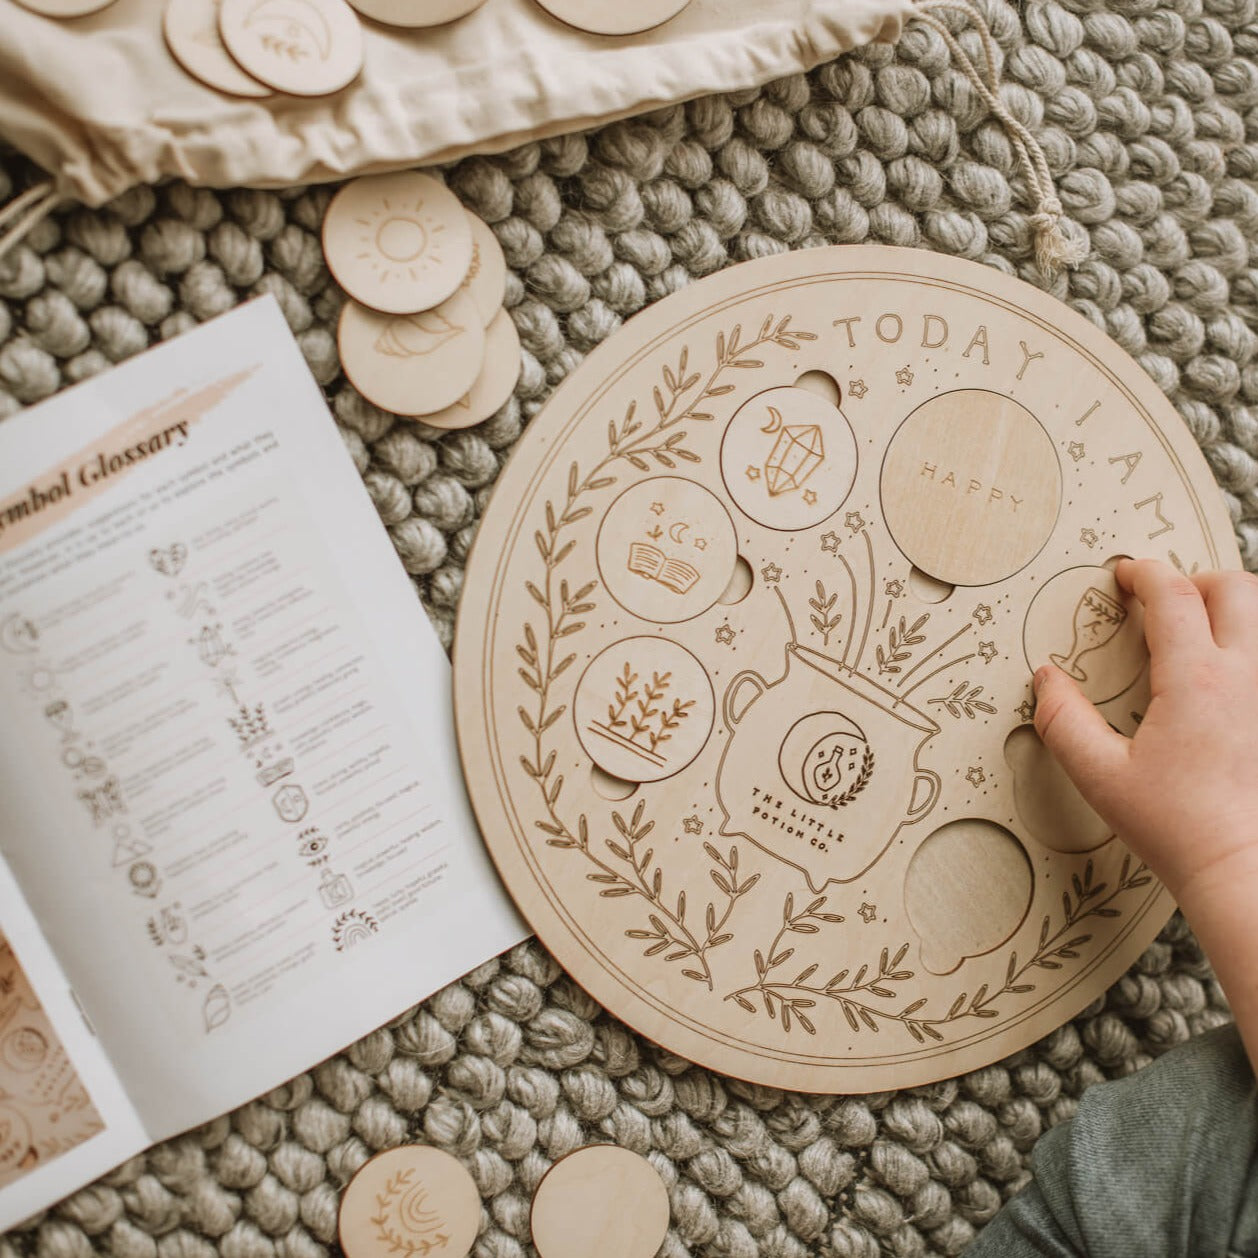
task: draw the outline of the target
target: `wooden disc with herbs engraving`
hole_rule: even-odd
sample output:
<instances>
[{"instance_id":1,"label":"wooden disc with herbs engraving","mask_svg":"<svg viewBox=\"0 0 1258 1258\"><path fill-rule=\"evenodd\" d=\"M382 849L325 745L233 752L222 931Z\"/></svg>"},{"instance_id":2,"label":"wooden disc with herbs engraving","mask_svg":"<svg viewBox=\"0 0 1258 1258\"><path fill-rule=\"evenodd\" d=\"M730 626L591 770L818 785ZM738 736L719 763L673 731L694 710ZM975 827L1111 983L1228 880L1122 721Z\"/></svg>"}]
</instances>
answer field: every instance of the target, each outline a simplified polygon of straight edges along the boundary
<instances>
[{"instance_id":1,"label":"wooden disc with herbs engraving","mask_svg":"<svg viewBox=\"0 0 1258 1258\"><path fill-rule=\"evenodd\" d=\"M367 1161L346 1187L339 1211L339 1240L348 1258L387 1258L400 1253L413 1254L441 1253L445 1258L463 1258L472 1249L479 1229L481 1209L480 1193L468 1170L450 1154L430 1146L406 1145L383 1152Z\"/></svg>"},{"instance_id":2,"label":"wooden disc with herbs engraving","mask_svg":"<svg viewBox=\"0 0 1258 1258\"><path fill-rule=\"evenodd\" d=\"M503 879L543 942L585 988L647 1037L703 1065L766 1085L836 1093L907 1087L984 1066L1061 1024L1113 982L1153 938L1173 906L1168 896L1047 756L1033 728L1032 670L1051 661L1071 674L1116 730L1134 733L1150 698L1140 607L1120 593L1112 569L1121 555L1157 557L1187 572L1240 565L1229 518L1211 473L1180 417L1140 368L1100 331L1047 294L974 262L874 246L813 250L734 266L652 306L592 353L531 422L496 487L470 556L454 652L457 727L472 803Z\"/></svg>"},{"instance_id":3,"label":"wooden disc with herbs engraving","mask_svg":"<svg viewBox=\"0 0 1258 1258\"><path fill-rule=\"evenodd\" d=\"M218 19L220 36L229 53L248 74L279 91L296 96L324 96L338 91L357 78L363 63L362 29L355 11L343 0L221 0Z\"/></svg>"}]
</instances>

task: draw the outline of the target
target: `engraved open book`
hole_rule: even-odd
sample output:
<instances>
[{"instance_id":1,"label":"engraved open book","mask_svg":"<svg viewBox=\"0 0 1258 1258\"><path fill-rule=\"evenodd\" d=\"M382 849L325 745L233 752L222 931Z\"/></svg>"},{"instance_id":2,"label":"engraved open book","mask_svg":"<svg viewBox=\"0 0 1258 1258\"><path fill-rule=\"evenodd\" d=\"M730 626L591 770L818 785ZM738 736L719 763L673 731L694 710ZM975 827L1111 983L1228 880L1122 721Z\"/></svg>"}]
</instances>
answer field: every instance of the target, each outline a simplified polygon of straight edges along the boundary
<instances>
[{"instance_id":1,"label":"engraved open book","mask_svg":"<svg viewBox=\"0 0 1258 1258\"><path fill-rule=\"evenodd\" d=\"M213 1119L305 1071L525 935L487 860L464 796L450 716L449 665L273 298L246 306L0 424L0 884L0 1229L8 1228L157 1141Z\"/></svg>"},{"instance_id":2,"label":"engraved open book","mask_svg":"<svg viewBox=\"0 0 1258 1258\"><path fill-rule=\"evenodd\" d=\"M630 544L628 566L631 572L657 582L679 594L686 594L700 579L700 572L686 562L668 557L655 544L635 542Z\"/></svg>"}]
</instances>

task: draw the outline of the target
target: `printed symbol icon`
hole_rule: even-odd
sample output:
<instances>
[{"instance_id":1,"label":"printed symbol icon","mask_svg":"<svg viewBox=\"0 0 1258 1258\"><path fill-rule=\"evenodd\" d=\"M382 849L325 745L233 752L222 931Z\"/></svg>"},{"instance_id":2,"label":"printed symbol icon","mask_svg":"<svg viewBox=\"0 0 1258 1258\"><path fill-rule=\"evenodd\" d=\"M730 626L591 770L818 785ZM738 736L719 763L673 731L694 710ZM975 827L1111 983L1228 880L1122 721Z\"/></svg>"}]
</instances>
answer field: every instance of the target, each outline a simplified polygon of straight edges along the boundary
<instances>
[{"instance_id":1,"label":"printed symbol icon","mask_svg":"<svg viewBox=\"0 0 1258 1258\"><path fill-rule=\"evenodd\" d=\"M857 441L841 409L806 389L790 386L770 389L749 399L734 413L723 435L720 454L721 470L727 488L741 510L752 519L773 529L792 531L817 525L838 510L850 492L857 468Z\"/></svg>"},{"instance_id":2,"label":"printed symbol icon","mask_svg":"<svg viewBox=\"0 0 1258 1258\"><path fill-rule=\"evenodd\" d=\"M228 718L230 725L237 736L242 750L246 750L258 743L270 737L272 733L263 704L259 703L251 708L244 704L240 705L237 714Z\"/></svg>"},{"instance_id":3,"label":"printed symbol icon","mask_svg":"<svg viewBox=\"0 0 1258 1258\"><path fill-rule=\"evenodd\" d=\"M290 757L284 757L278 760L262 766L255 775L257 780L261 786L268 787L294 772L294 760Z\"/></svg>"},{"instance_id":4,"label":"printed symbol icon","mask_svg":"<svg viewBox=\"0 0 1258 1258\"><path fill-rule=\"evenodd\" d=\"M815 424L783 425L781 414L775 407L767 406L772 422L760 430L766 433L777 433L777 438L764 463L765 486L772 497L800 490L812 475L824 463L825 453L824 439L821 428Z\"/></svg>"},{"instance_id":5,"label":"printed symbol icon","mask_svg":"<svg viewBox=\"0 0 1258 1258\"><path fill-rule=\"evenodd\" d=\"M225 1023L231 1015L231 1001L226 988L221 984L215 984L206 995L202 1010L204 1026L207 1034Z\"/></svg>"},{"instance_id":6,"label":"printed symbol icon","mask_svg":"<svg viewBox=\"0 0 1258 1258\"><path fill-rule=\"evenodd\" d=\"M293 784L287 784L279 788L272 797L273 806L280 817L286 822L293 823L300 821L306 814L308 807L308 797L300 786Z\"/></svg>"},{"instance_id":7,"label":"printed symbol icon","mask_svg":"<svg viewBox=\"0 0 1258 1258\"><path fill-rule=\"evenodd\" d=\"M462 326L449 320L438 308L411 315L399 316L391 319L375 342L375 347L380 353L390 356L407 358L429 355L466 330Z\"/></svg>"},{"instance_id":8,"label":"printed symbol icon","mask_svg":"<svg viewBox=\"0 0 1258 1258\"><path fill-rule=\"evenodd\" d=\"M710 681L698 661L682 647L663 638L630 638L607 649L593 660L578 685L574 708L578 735L587 753L602 770L628 781L655 781L676 773L694 758L708 738L715 708Z\"/></svg>"},{"instance_id":9,"label":"printed symbol icon","mask_svg":"<svg viewBox=\"0 0 1258 1258\"><path fill-rule=\"evenodd\" d=\"M74 733L73 724L73 712L68 702L63 699L57 699L46 705L44 711L46 717L62 734L64 738L72 737Z\"/></svg>"},{"instance_id":10,"label":"printed symbol icon","mask_svg":"<svg viewBox=\"0 0 1258 1258\"><path fill-rule=\"evenodd\" d=\"M49 1053L48 1037L36 1027L26 1025L17 1027L6 1034L0 1044L0 1060L11 1069L19 1073L30 1073L38 1069L47 1060Z\"/></svg>"},{"instance_id":11,"label":"printed symbol icon","mask_svg":"<svg viewBox=\"0 0 1258 1258\"><path fill-rule=\"evenodd\" d=\"M22 675L22 683L27 692L38 697L46 695L56 688L57 680L55 672L47 666L41 663L36 663L26 669Z\"/></svg>"},{"instance_id":12,"label":"printed symbol icon","mask_svg":"<svg viewBox=\"0 0 1258 1258\"><path fill-rule=\"evenodd\" d=\"M30 654L38 649L38 632L33 622L27 618L14 612L0 621L0 644L6 651L16 654Z\"/></svg>"},{"instance_id":13,"label":"printed symbol icon","mask_svg":"<svg viewBox=\"0 0 1258 1258\"><path fill-rule=\"evenodd\" d=\"M173 578L177 576L185 564L188 554L187 546L178 542L164 548L152 548L149 553L149 561L151 565L159 574Z\"/></svg>"},{"instance_id":14,"label":"printed symbol icon","mask_svg":"<svg viewBox=\"0 0 1258 1258\"><path fill-rule=\"evenodd\" d=\"M227 657L234 654L234 649L222 639L220 624L208 624L203 626L195 641L200 661L208 667L215 668Z\"/></svg>"},{"instance_id":15,"label":"printed symbol icon","mask_svg":"<svg viewBox=\"0 0 1258 1258\"><path fill-rule=\"evenodd\" d=\"M697 616L712 606L727 587L737 559L737 545L732 521L719 500L704 487L680 477L659 477L632 485L614 501L600 526L596 546L598 564L609 592L622 607L641 618L671 624Z\"/></svg>"},{"instance_id":16,"label":"printed symbol icon","mask_svg":"<svg viewBox=\"0 0 1258 1258\"><path fill-rule=\"evenodd\" d=\"M314 56L325 61L331 50L332 36L326 19L315 7L304 0L260 0L244 19L243 26L258 33L260 44L277 56L295 62Z\"/></svg>"},{"instance_id":17,"label":"printed symbol icon","mask_svg":"<svg viewBox=\"0 0 1258 1258\"><path fill-rule=\"evenodd\" d=\"M326 908L335 909L348 902L353 898L352 884L346 876L333 874L330 869L325 868L322 872L319 885L320 899Z\"/></svg>"},{"instance_id":18,"label":"printed symbol icon","mask_svg":"<svg viewBox=\"0 0 1258 1258\"><path fill-rule=\"evenodd\" d=\"M119 781L116 776L110 776L97 786L89 789L80 789L77 793L79 799L88 810L94 826L99 826L116 816L125 814L127 810L123 800Z\"/></svg>"},{"instance_id":19,"label":"printed symbol icon","mask_svg":"<svg viewBox=\"0 0 1258 1258\"><path fill-rule=\"evenodd\" d=\"M168 954L168 960L176 972L178 982L185 983L195 988L197 981L210 976L204 965L205 955L201 948L195 947L190 954Z\"/></svg>"},{"instance_id":20,"label":"printed symbol icon","mask_svg":"<svg viewBox=\"0 0 1258 1258\"><path fill-rule=\"evenodd\" d=\"M848 718L837 712L820 712L804 716L791 727L779 750L779 766L783 779L795 794L806 801L835 809L846 807L863 792L869 783L874 769L875 757L862 729Z\"/></svg>"},{"instance_id":21,"label":"printed symbol icon","mask_svg":"<svg viewBox=\"0 0 1258 1258\"><path fill-rule=\"evenodd\" d=\"M208 586L202 581L194 584L185 584L180 586L178 591L169 591L167 597L173 601L178 615L188 620L201 611L213 615L213 609L206 600L204 596Z\"/></svg>"},{"instance_id":22,"label":"printed symbol icon","mask_svg":"<svg viewBox=\"0 0 1258 1258\"><path fill-rule=\"evenodd\" d=\"M367 940L379 931L379 924L371 914L359 909L350 909L338 916L332 928L332 940L336 951L343 952Z\"/></svg>"},{"instance_id":23,"label":"printed symbol icon","mask_svg":"<svg viewBox=\"0 0 1258 1258\"><path fill-rule=\"evenodd\" d=\"M1063 654L1053 653L1049 658L1078 682L1088 681L1088 675L1080 663L1082 657L1105 646L1114 636L1127 618L1127 612L1123 605L1095 587L1089 587L1080 598L1076 606L1072 625L1074 637L1070 649Z\"/></svg>"},{"instance_id":24,"label":"printed symbol icon","mask_svg":"<svg viewBox=\"0 0 1258 1258\"><path fill-rule=\"evenodd\" d=\"M149 918L146 924L149 935L154 944L159 947L169 945L180 946L187 942L187 922L183 915L180 903L177 901L172 904L164 907L155 915Z\"/></svg>"},{"instance_id":25,"label":"printed symbol icon","mask_svg":"<svg viewBox=\"0 0 1258 1258\"><path fill-rule=\"evenodd\" d=\"M298 837L299 846L298 853L306 862L313 865L321 863L326 860L326 854L329 844L327 837L315 826L302 831Z\"/></svg>"},{"instance_id":26,"label":"printed symbol icon","mask_svg":"<svg viewBox=\"0 0 1258 1258\"><path fill-rule=\"evenodd\" d=\"M88 754L80 747L72 744L63 748L61 758L63 765L80 777L96 777L106 772L107 766L105 761L97 756Z\"/></svg>"},{"instance_id":27,"label":"printed symbol icon","mask_svg":"<svg viewBox=\"0 0 1258 1258\"><path fill-rule=\"evenodd\" d=\"M151 845L145 841L131 838L130 826L123 824L114 828L114 846L111 864L115 868L119 868L151 853Z\"/></svg>"},{"instance_id":28,"label":"printed symbol icon","mask_svg":"<svg viewBox=\"0 0 1258 1258\"><path fill-rule=\"evenodd\" d=\"M134 892L149 898L154 898L159 892L161 884L160 876L152 863L145 860L140 860L133 863L128 870L128 878Z\"/></svg>"}]
</instances>

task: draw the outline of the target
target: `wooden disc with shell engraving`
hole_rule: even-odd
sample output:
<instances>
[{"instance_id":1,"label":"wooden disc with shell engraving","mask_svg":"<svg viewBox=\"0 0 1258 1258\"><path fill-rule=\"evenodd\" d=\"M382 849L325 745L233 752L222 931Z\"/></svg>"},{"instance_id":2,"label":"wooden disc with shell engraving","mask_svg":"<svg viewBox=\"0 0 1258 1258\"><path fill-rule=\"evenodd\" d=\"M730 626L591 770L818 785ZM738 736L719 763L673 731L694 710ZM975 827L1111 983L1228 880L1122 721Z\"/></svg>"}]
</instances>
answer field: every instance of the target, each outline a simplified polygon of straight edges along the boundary
<instances>
[{"instance_id":1,"label":"wooden disc with shell engraving","mask_svg":"<svg viewBox=\"0 0 1258 1258\"><path fill-rule=\"evenodd\" d=\"M271 88L244 72L229 54L220 37L218 23L219 0L167 0L163 13L163 33L171 53L184 69L195 78L215 89L236 96L252 98L264 98L273 94Z\"/></svg>"},{"instance_id":2,"label":"wooden disc with shell engraving","mask_svg":"<svg viewBox=\"0 0 1258 1258\"><path fill-rule=\"evenodd\" d=\"M1120 592L1112 572L1119 555L1156 557L1185 571L1240 565L1230 521L1211 473L1180 417L1140 368L1098 329L1043 292L974 262L887 247L831 247L735 265L651 306L590 354L532 420L497 483L469 559L454 652L456 716L470 796L499 872L540 938L583 987L650 1039L711 1068L767 1085L838 1093L905 1087L978 1068L1034 1041L1104 991L1144 949L1171 911L1171 899L1062 776L1033 731L1032 669L1050 661L1072 674L1116 730L1135 733L1150 698L1139 606Z\"/></svg>"},{"instance_id":3,"label":"wooden disc with shell engraving","mask_svg":"<svg viewBox=\"0 0 1258 1258\"><path fill-rule=\"evenodd\" d=\"M664 1243L670 1219L670 1205L666 1187L655 1168L641 1155L613 1145L595 1145L583 1147L560 1159L541 1180L533 1200L530 1219L533 1242L541 1258L652 1258Z\"/></svg>"},{"instance_id":4,"label":"wooden disc with shell engraving","mask_svg":"<svg viewBox=\"0 0 1258 1258\"><path fill-rule=\"evenodd\" d=\"M521 372L521 351L518 333L510 314L501 308L486 330L483 365L470 390L452 404L435 413L421 414L413 417L433 427L450 430L467 428L484 421L497 412L511 396Z\"/></svg>"},{"instance_id":5,"label":"wooden disc with shell engraving","mask_svg":"<svg viewBox=\"0 0 1258 1258\"><path fill-rule=\"evenodd\" d=\"M345 373L363 396L384 409L403 415L417 415L449 408L472 389L484 363L486 339L474 303L466 293L458 292L434 309L403 315L384 314L347 301L338 323L338 347Z\"/></svg>"},{"instance_id":6,"label":"wooden disc with shell engraving","mask_svg":"<svg viewBox=\"0 0 1258 1258\"><path fill-rule=\"evenodd\" d=\"M363 66L362 27L353 9L343 0L220 0L219 33L229 53L248 74L279 91L296 96L322 96L337 92L355 79Z\"/></svg>"},{"instance_id":7,"label":"wooden disc with shell engraving","mask_svg":"<svg viewBox=\"0 0 1258 1258\"><path fill-rule=\"evenodd\" d=\"M322 243L329 269L345 290L360 303L385 313L404 314L430 309L453 295L466 279L474 256L470 218L454 194L433 177L411 171L355 179L341 188L331 200L323 220Z\"/></svg>"},{"instance_id":8,"label":"wooden disc with shell engraving","mask_svg":"<svg viewBox=\"0 0 1258 1258\"><path fill-rule=\"evenodd\" d=\"M406 1145L378 1154L363 1165L345 1189L339 1212L339 1239L348 1258L388 1258L399 1253L440 1253L447 1258L463 1258L473 1248L479 1228L482 1201L474 1180L462 1164L449 1154L428 1146Z\"/></svg>"}]
</instances>

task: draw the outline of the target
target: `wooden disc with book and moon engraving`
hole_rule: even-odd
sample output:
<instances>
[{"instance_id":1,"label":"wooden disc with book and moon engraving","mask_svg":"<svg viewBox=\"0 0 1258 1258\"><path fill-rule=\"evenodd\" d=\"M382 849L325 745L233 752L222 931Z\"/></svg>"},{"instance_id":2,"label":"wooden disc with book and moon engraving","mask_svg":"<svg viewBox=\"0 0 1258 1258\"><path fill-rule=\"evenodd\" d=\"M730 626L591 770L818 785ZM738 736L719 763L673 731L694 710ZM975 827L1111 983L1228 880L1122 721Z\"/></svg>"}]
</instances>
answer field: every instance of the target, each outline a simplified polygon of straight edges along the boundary
<instances>
[{"instance_id":1,"label":"wooden disc with book and moon engraving","mask_svg":"<svg viewBox=\"0 0 1258 1258\"><path fill-rule=\"evenodd\" d=\"M1113 982L1153 938L1173 907L1168 895L1070 785L1033 732L1032 672L1051 660L1070 673L1118 731L1133 734L1149 701L1148 665L1139 607L1121 594L1112 572L1121 555L1158 557L1185 572L1240 565L1229 518L1205 460L1171 405L1131 359L1091 324L1039 290L973 262L884 247L836 247L743 263L653 305L591 354L530 424L494 492L470 558L455 647L455 712L471 798L498 870L537 934L579 983L627 1023L676 1053L733 1076L805 1091L854 1092L915 1085L989 1064L1061 1024Z\"/></svg>"}]
</instances>

